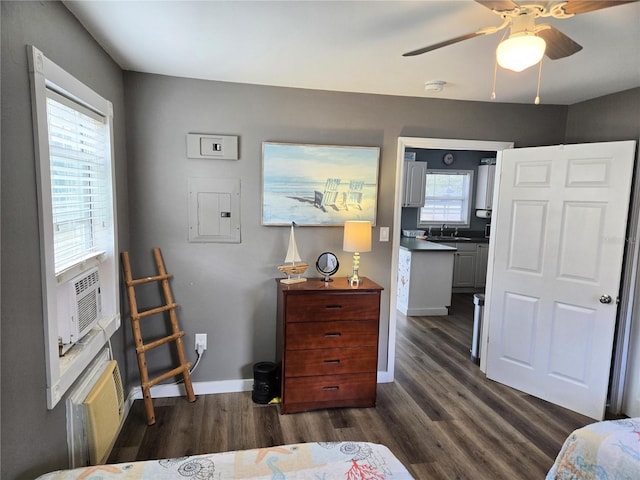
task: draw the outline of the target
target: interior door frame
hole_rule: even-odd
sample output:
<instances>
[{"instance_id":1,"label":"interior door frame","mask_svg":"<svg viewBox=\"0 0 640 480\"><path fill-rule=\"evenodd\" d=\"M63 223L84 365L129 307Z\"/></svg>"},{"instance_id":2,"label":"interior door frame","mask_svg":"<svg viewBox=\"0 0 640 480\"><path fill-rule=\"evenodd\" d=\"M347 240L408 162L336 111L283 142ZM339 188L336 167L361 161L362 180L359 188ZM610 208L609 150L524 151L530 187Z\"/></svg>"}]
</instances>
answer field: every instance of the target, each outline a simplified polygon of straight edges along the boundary
<instances>
[{"instance_id":1,"label":"interior door frame","mask_svg":"<svg viewBox=\"0 0 640 480\"><path fill-rule=\"evenodd\" d=\"M636 294L640 289L640 276L638 264L640 257L640 248L638 240L640 236L640 171L638 147L638 143L636 140L636 149L627 225L626 240L622 269L622 276L619 300L619 308L616 321L617 325L614 341L610 379L608 412L615 414L623 413L625 391L625 383L632 329L632 317L638 318L638 306L635 300Z\"/></svg>"},{"instance_id":2,"label":"interior door frame","mask_svg":"<svg viewBox=\"0 0 640 480\"><path fill-rule=\"evenodd\" d=\"M388 340L387 370L385 380L391 382L394 378L397 316L397 273L399 261L399 255L402 209L404 165L405 148L412 148L452 150L482 151L499 152L506 149L514 148L514 142L451 139L412 137L398 137L396 165L396 180L392 237L392 259L390 277L389 329Z\"/></svg>"}]
</instances>

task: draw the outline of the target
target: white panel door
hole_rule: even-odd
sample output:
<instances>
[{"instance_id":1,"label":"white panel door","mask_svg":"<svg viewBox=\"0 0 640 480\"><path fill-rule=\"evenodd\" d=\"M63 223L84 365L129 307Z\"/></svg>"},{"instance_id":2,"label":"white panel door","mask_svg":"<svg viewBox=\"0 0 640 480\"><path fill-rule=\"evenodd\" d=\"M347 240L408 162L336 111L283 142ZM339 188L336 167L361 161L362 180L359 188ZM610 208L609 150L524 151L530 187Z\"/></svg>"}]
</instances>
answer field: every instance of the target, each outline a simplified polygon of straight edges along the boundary
<instances>
[{"instance_id":1,"label":"white panel door","mask_svg":"<svg viewBox=\"0 0 640 480\"><path fill-rule=\"evenodd\" d=\"M604 418L620 281L635 147L635 142L604 143L505 150L499 162L498 202L492 221L492 247L493 263L487 293L485 315L489 330L486 371L489 378L596 419Z\"/></svg>"}]
</instances>

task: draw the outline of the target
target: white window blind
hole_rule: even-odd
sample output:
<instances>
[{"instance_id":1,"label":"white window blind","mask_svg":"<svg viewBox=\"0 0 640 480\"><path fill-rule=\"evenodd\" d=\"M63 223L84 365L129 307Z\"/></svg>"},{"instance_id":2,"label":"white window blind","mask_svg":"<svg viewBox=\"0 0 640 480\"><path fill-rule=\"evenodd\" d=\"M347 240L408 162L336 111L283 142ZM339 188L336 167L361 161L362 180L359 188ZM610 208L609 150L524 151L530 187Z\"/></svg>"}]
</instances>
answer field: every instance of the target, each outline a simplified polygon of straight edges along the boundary
<instances>
[{"instance_id":1,"label":"white window blind","mask_svg":"<svg viewBox=\"0 0 640 480\"><path fill-rule=\"evenodd\" d=\"M448 170L450 171L428 171L426 177L425 204L419 211L418 226L433 224L468 225L470 221L470 200L473 172L469 171Z\"/></svg>"},{"instance_id":2,"label":"white window blind","mask_svg":"<svg viewBox=\"0 0 640 480\"><path fill-rule=\"evenodd\" d=\"M104 117L50 90L47 90L47 115L50 158L51 196L52 205L55 273L57 274L89 257L94 256L104 249L105 239L111 232L111 218L109 129Z\"/></svg>"}]
</instances>

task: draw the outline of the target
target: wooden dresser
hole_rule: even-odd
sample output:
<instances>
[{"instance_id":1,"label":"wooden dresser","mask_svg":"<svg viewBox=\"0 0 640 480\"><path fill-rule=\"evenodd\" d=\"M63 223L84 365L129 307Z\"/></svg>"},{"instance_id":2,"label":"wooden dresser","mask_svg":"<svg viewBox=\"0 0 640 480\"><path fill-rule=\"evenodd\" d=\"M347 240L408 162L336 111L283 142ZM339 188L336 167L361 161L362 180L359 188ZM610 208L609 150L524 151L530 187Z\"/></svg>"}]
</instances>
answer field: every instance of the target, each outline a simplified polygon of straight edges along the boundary
<instances>
[{"instance_id":1,"label":"wooden dresser","mask_svg":"<svg viewBox=\"0 0 640 480\"><path fill-rule=\"evenodd\" d=\"M281 414L292 413L315 409L339 407L373 407L376 400L378 340L381 287L365 277L358 287L351 287L345 277L326 283L321 279L311 279L303 283L287 285L278 282L277 319L277 360L281 366Z\"/></svg>"}]
</instances>

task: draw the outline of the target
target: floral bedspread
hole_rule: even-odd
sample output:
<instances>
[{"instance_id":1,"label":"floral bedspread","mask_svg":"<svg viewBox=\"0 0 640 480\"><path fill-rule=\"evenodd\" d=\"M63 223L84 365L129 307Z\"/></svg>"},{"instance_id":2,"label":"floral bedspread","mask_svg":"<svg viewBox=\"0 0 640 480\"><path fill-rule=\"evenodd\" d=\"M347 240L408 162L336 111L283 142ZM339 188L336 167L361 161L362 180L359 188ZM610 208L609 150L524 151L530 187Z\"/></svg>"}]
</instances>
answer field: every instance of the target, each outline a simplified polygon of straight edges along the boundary
<instances>
[{"instance_id":1,"label":"floral bedspread","mask_svg":"<svg viewBox=\"0 0 640 480\"><path fill-rule=\"evenodd\" d=\"M63 480L144 479L163 480L189 478L196 480L225 480L229 479L276 480L331 480L335 479L356 480L409 480L413 478L387 447L377 444L361 442L333 442L329 443L307 443L278 446L249 450L200 455L179 458L103 465L54 472L41 476L36 480Z\"/></svg>"},{"instance_id":2,"label":"floral bedspread","mask_svg":"<svg viewBox=\"0 0 640 480\"><path fill-rule=\"evenodd\" d=\"M640 417L620 420L598 422L576 430L566 439L554 464L546 476L546 480L613 480L640 479Z\"/></svg>"}]
</instances>

